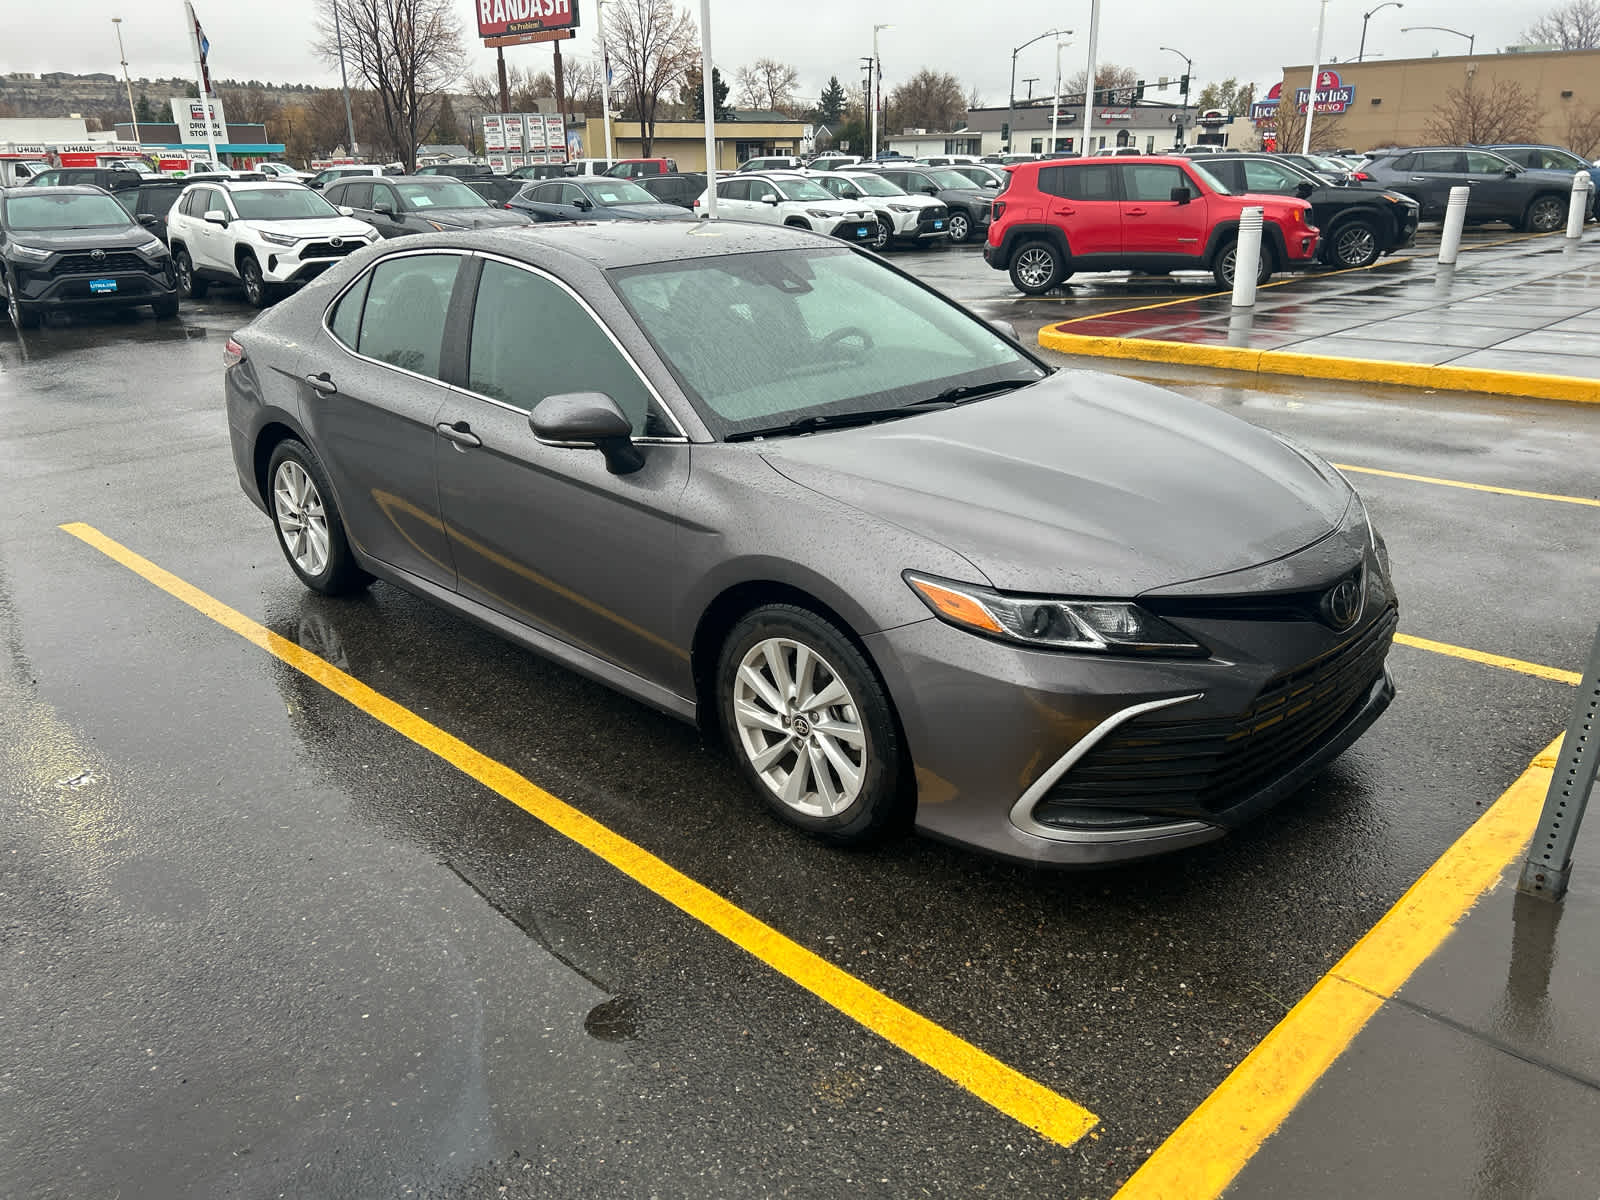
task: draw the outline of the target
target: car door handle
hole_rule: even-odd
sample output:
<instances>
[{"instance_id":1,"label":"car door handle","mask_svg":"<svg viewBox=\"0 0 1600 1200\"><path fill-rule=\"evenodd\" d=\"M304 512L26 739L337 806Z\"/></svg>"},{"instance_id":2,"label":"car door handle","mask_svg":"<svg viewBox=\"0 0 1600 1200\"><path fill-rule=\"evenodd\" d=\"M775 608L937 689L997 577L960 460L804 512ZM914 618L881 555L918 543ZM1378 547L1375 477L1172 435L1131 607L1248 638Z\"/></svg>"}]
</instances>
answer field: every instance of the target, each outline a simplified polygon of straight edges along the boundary
<instances>
[{"instance_id":1,"label":"car door handle","mask_svg":"<svg viewBox=\"0 0 1600 1200\"><path fill-rule=\"evenodd\" d=\"M1410 182L1417 183L1424 183L1429 182L1428 177L1414 176L1410 178Z\"/></svg>"},{"instance_id":2,"label":"car door handle","mask_svg":"<svg viewBox=\"0 0 1600 1200\"><path fill-rule=\"evenodd\" d=\"M1054 210L1054 215L1063 216L1068 216L1075 215L1075 209L1068 207L1063 208L1058 208Z\"/></svg>"},{"instance_id":3,"label":"car door handle","mask_svg":"<svg viewBox=\"0 0 1600 1200\"><path fill-rule=\"evenodd\" d=\"M319 374L306 375L306 382L320 394L329 395L338 392L337 386L331 379L328 372L325 371Z\"/></svg>"},{"instance_id":4,"label":"car door handle","mask_svg":"<svg viewBox=\"0 0 1600 1200\"><path fill-rule=\"evenodd\" d=\"M1148 210L1141 208L1133 208L1125 210L1125 215L1132 216L1141 216L1148 215Z\"/></svg>"},{"instance_id":5,"label":"car door handle","mask_svg":"<svg viewBox=\"0 0 1600 1200\"><path fill-rule=\"evenodd\" d=\"M446 439L460 446L467 447L477 447L482 445L481 439L471 432L469 423L463 420L459 420L453 423L440 422L436 426L436 431Z\"/></svg>"}]
</instances>

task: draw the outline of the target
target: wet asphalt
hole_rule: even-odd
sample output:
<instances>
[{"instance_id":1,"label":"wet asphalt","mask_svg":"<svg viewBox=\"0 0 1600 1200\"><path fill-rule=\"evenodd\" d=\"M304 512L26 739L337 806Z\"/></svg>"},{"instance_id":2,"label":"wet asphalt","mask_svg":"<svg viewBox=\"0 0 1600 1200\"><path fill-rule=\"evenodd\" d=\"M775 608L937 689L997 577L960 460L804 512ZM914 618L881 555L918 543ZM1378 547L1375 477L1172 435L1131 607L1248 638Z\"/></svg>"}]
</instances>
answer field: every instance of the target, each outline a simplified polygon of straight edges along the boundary
<instances>
[{"instance_id":1,"label":"wet asphalt","mask_svg":"<svg viewBox=\"0 0 1600 1200\"><path fill-rule=\"evenodd\" d=\"M1563 727L1571 694L1564 685L1399 646L1390 655L1400 698L1373 730L1305 790L1235 837L1174 858L1096 873L1037 873L915 838L860 854L824 849L768 819L720 751L684 727L386 586L336 602L303 591L234 478L220 391L222 341L251 314L225 290L164 323L143 315L0 336L0 599L6 650L0 661L0 787L9 815L0 855L0 1195L27 1197L1025 1195L1106 1197ZM1100 1126L1070 1149L1044 1140L880 1039L477 783L56 527L84 521L512 768L841 967L1099 1115ZM1393 558L1405 633L1573 670L1582 664L1596 621L1595 509L1369 476L1355 477ZM1146 364L1106 363L1293 436L1341 464L1592 497L1600 428L1580 406L1283 380L1268 384ZM1025 339L1045 321L1188 293L1189 282L1109 280L1027 304L971 248L908 252L898 260L986 316L1012 319Z\"/></svg>"}]
</instances>

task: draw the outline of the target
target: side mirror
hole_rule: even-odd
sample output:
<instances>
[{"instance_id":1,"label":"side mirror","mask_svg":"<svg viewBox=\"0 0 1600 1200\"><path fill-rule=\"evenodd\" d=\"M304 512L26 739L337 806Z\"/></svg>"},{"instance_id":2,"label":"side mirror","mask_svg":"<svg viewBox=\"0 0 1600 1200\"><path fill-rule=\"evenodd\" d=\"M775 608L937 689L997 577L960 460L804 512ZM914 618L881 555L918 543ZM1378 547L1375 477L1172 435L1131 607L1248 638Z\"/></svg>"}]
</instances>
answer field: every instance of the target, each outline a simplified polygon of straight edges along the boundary
<instances>
[{"instance_id":1,"label":"side mirror","mask_svg":"<svg viewBox=\"0 0 1600 1200\"><path fill-rule=\"evenodd\" d=\"M982 181L981 186L985 188L999 189L999 181L992 179L986 179Z\"/></svg>"},{"instance_id":2,"label":"side mirror","mask_svg":"<svg viewBox=\"0 0 1600 1200\"><path fill-rule=\"evenodd\" d=\"M203 218L205 222L219 225L225 227L228 225L228 219L225 211L212 209L205 212Z\"/></svg>"},{"instance_id":3,"label":"side mirror","mask_svg":"<svg viewBox=\"0 0 1600 1200\"><path fill-rule=\"evenodd\" d=\"M580 196L573 201L573 206L581 211L589 210L592 206L591 202L586 198Z\"/></svg>"},{"instance_id":4,"label":"side mirror","mask_svg":"<svg viewBox=\"0 0 1600 1200\"><path fill-rule=\"evenodd\" d=\"M1515 164L1508 164L1503 171L1503 175L1507 177L1513 177L1520 174L1520 170Z\"/></svg>"},{"instance_id":5,"label":"side mirror","mask_svg":"<svg viewBox=\"0 0 1600 1200\"><path fill-rule=\"evenodd\" d=\"M337 210L341 216L350 217L354 215L354 211L353 207L346 205L339 205Z\"/></svg>"},{"instance_id":6,"label":"side mirror","mask_svg":"<svg viewBox=\"0 0 1600 1200\"><path fill-rule=\"evenodd\" d=\"M762 196L762 202L775 206L779 203L779 198L776 193L767 193Z\"/></svg>"},{"instance_id":7,"label":"side mirror","mask_svg":"<svg viewBox=\"0 0 1600 1200\"><path fill-rule=\"evenodd\" d=\"M939 190L937 186L932 184L927 184L920 190L924 193L931 196L937 196Z\"/></svg>"},{"instance_id":8,"label":"side mirror","mask_svg":"<svg viewBox=\"0 0 1600 1200\"><path fill-rule=\"evenodd\" d=\"M1170 195L1170 200L1180 205L1187 205L1193 200L1193 194L1188 187L1176 187L1171 190Z\"/></svg>"},{"instance_id":9,"label":"side mirror","mask_svg":"<svg viewBox=\"0 0 1600 1200\"><path fill-rule=\"evenodd\" d=\"M603 455L609 472L616 475L632 474L644 465L644 454L632 443L632 424L611 397L598 391L550 395L537 404L529 417L530 427L541 442L572 448L598 448Z\"/></svg>"},{"instance_id":10,"label":"side mirror","mask_svg":"<svg viewBox=\"0 0 1600 1200\"><path fill-rule=\"evenodd\" d=\"M373 211L379 215L394 216L393 206L386 202L378 202L373 205Z\"/></svg>"},{"instance_id":11,"label":"side mirror","mask_svg":"<svg viewBox=\"0 0 1600 1200\"><path fill-rule=\"evenodd\" d=\"M138 214L135 219L140 225L148 227L152 226L157 222L157 217L153 214Z\"/></svg>"},{"instance_id":12,"label":"side mirror","mask_svg":"<svg viewBox=\"0 0 1600 1200\"><path fill-rule=\"evenodd\" d=\"M314 179L306 180L306 186L314 190L322 190L325 186L325 182Z\"/></svg>"},{"instance_id":13,"label":"side mirror","mask_svg":"<svg viewBox=\"0 0 1600 1200\"><path fill-rule=\"evenodd\" d=\"M1302 199L1309 199L1316 189L1316 185L1307 180L1299 183L1295 189L1295 194Z\"/></svg>"}]
</instances>

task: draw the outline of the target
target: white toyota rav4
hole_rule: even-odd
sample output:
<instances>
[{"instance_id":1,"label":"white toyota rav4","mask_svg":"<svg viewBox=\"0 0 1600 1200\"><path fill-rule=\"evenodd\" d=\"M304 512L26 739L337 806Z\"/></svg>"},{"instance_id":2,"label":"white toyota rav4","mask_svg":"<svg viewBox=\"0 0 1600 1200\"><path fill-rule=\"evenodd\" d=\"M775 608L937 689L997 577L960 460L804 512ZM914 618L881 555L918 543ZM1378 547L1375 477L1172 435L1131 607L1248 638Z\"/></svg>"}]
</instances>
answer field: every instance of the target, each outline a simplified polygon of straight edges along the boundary
<instances>
[{"instance_id":1,"label":"white toyota rav4","mask_svg":"<svg viewBox=\"0 0 1600 1200\"><path fill-rule=\"evenodd\" d=\"M838 199L818 184L802 176L764 173L724 177L716 181L719 216L726 219L789 226L813 230L848 241L871 245L878 236L878 223L874 212L859 201L848 202ZM694 203L694 213L703 219L709 215L705 192Z\"/></svg>"},{"instance_id":2,"label":"white toyota rav4","mask_svg":"<svg viewBox=\"0 0 1600 1200\"><path fill-rule=\"evenodd\" d=\"M213 181L190 185L181 194L168 215L168 238L180 292L189 299L203 298L211 282L242 285L252 306L264 309L288 286L307 282L349 253L380 239L378 231L333 206L316 192L294 183Z\"/></svg>"}]
</instances>

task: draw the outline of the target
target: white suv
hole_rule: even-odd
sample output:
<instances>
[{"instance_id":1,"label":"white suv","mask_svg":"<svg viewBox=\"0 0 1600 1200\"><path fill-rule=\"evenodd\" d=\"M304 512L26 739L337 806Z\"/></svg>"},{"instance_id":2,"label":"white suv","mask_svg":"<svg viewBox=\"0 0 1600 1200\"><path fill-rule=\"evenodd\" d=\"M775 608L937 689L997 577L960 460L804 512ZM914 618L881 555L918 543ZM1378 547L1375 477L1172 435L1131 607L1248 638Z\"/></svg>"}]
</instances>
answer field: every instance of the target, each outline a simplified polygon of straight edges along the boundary
<instances>
[{"instance_id":1,"label":"white suv","mask_svg":"<svg viewBox=\"0 0 1600 1200\"><path fill-rule=\"evenodd\" d=\"M879 227L878 234L871 243L874 250L884 250L894 242L915 243L948 240L948 210L942 202L930 195L909 193L898 185L872 172L812 172L808 177L839 199L874 208Z\"/></svg>"},{"instance_id":2,"label":"white suv","mask_svg":"<svg viewBox=\"0 0 1600 1200\"><path fill-rule=\"evenodd\" d=\"M816 182L798 175L772 174L751 174L719 179L716 184L719 218L794 227L816 231L848 241L871 245L878 235L876 215L859 201L848 202L836 198ZM693 204L696 215L703 218L708 216L704 191Z\"/></svg>"},{"instance_id":3,"label":"white suv","mask_svg":"<svg viewBox=\"0 0 1600 1200\"><path fill-rule=\"evenodd\" d=\"M306 282L350 253L381 239L377 230L329 204L322 196L300 185L286 183L217 181L193 184L183 190L168 216L168 239L181 294L190 299L202 299L210 283L242 284L253 307L266 308L287 285Z\"/></svg>"}]
</instances>

